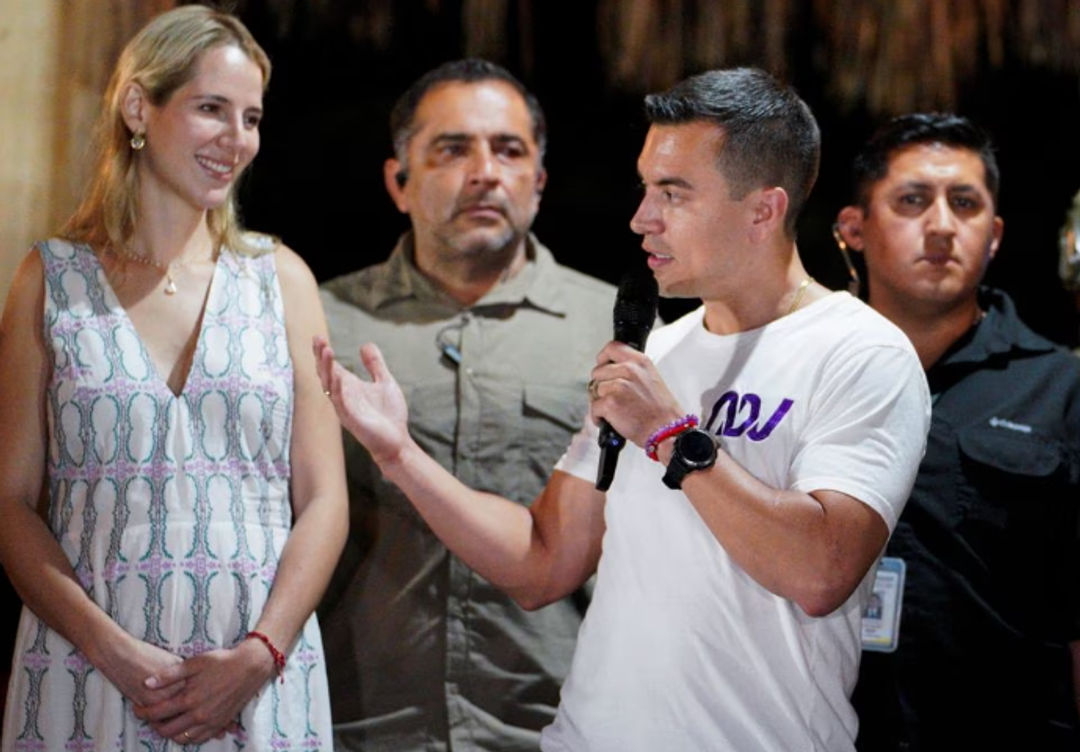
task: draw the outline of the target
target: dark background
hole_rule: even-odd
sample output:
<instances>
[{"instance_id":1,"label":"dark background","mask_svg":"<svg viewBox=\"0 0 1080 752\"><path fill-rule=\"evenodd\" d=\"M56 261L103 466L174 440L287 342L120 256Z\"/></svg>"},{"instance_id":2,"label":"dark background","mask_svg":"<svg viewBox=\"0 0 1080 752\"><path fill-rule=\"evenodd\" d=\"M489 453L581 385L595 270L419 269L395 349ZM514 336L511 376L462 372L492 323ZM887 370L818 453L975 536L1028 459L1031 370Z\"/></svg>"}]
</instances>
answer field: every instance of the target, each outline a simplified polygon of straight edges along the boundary
<instances>
[{"instance_id":1,"label":"dark background","mask_svg":"<svg viewBox=\"0 0 1080 752\"><path fill-rule=\"evenodd\" d=\"M249 227L278 234L307 260L320 281L384 259L408 221L391 204L382 185L382 161L391 154L387 118L395 98L419 75L439 63L465 55L461 2L401 2L393 5L394 25L380 45L356 33L365 3L294 4L287 14L274 10L276 3L251 1L240 4L237 11L271 56L274 66L262 129L262 150L241 193L242 211ZM639 243L627 227L639 196L634 164L644 136L641 93L611 86L597 40L596 1L530 3L529 34L524 37L511 2L504 54L498 58L539 97L549 121L548 184L534 229L562 263L614 282ZM1007 53L1002 67L986 67L961 82L956 110L976 120L994 135L1003 176L999 210L1007 226L1003 245L990 270L987 281L1011 292L1028 324L1058 342L1075 346L1078 336L1072 299L1057 280L1058 234L1073 194L1080 186L1080 152L1075 145L1080 104L1077 77L1024 64ZM799 249L809 272L830 287L842 288L848 278L829 232L837 210L848 201L848 168L855 150L884 116L869 114L861 102L839 102L828 92L820 61L823 31L809 5L794 18L786 52L789 79L815 112L823 133L822 175L799 223ZM685 303L668 303L662 311L667 318L690 307ZM751 52L724 64L761 64ZM522 70L521 59L531 56L531 70Z\"/></svg>"}]
</instances>

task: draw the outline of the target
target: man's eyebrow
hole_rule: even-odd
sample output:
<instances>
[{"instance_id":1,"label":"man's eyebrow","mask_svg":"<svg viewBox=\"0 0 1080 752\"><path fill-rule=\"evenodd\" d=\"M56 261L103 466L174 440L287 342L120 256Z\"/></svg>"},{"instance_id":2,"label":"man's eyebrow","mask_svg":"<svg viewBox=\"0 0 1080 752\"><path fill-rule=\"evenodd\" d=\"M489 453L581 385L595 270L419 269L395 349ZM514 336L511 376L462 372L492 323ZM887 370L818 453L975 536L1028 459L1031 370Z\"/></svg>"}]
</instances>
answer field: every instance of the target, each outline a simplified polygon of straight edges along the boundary
<instances>
[{"instance_id":1,"label":"man's eyebrow","mask_svg":"<svg viewBox=\"0 0 1080 752\"><path fill-rule=\"evenodd\" d=\"M472 135L461 132L446 132L437 134L431 141L432 144L438 144L444 142L452 142L457 143L470 141L474 138Z\"/></svg>"},{"instance_id":2,"label":"man's eyebrow","mask_svg":"<svg viewBox=\"0 0 1080 752\"><path fill-rule=\"evenodd\" d=\"M916 180L910 180L897 184L896 190L929 190L933 187L929 182Z\"/></svg>"},{"instance_id":3,"label":"man's eyebrow","mask_svg":"<svg viewBox=\"0 0 1080 752\"><path fill-rule=\"evenodd\" d=\"M659 187L675 187L689 190L693 189L693 185L688 181L679 177L667 177L656 180L653 184Z\"/></svg>"},{"instance_id":4,"label":"man's eyebrow","mask_svg":"<svg viewBox=\"0 0 1080 752\"><path fill-rule=\"evenodd\" d=\"M503 143L512 142L524 144L526 143L526 139L520 135L510 132L506 132L504 133L497 133L490 137L494 141Z\"/></svg>"},{"instance_id":5,"label":"man's eyebrow","mask_svg":"<svg viewBox=\"0 0 1080 752\"><path fill-rule=\"evenodd\" d=\"M948 186L947 190L951 192L968 192L979 193L979 186L975 184L967 183L949 186Z\"/></svg>"},{"instance_id":6,"label":"man's eyebrow","mask_svg":"<svg viewBox=\"0 0 1080 752\"><path fill-rule=\"evenodd\" d=\"M896 186L897 190L931 190L935 187L930 181L910 180L901 183ZM946 186L946 190L954 192L963 191L978 192L979 188L978 185L971 183L963 183L959 184L951 184Z\"/></svg>"}]
</instances>

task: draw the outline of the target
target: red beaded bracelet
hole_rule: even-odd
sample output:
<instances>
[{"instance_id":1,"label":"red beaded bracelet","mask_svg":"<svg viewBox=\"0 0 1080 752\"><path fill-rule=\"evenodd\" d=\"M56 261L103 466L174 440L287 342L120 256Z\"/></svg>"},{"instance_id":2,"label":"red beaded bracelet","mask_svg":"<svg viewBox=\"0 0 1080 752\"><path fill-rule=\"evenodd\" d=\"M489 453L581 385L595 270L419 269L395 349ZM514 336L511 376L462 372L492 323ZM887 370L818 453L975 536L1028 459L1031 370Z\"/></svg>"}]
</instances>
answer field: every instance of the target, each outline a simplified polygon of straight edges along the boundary
<instances>
[{"instance_id":1,"label":"red beaded bracelet","mask_svg":"<svg viewBox=\"0 0 1080 752\"><path fill-rule=\"evenodd\" d=\"M697 416L689 414L662 427L653 433L648 439L646 443L646 453L649 458L655 461L659 461L657 453L660 444L665 440L697 426L699 422Z\"/></svg>"},{"instance_id":2,"label":"red beaded bracelet","mask_svg":"<svg viewBox=\"0 0 1080 752\"><path fill-rule=\"evenodd\" d=\"M281 651L277 649L268 636L261 632L255 631L250 631L245 635L245 639L255 638L263 642L271 654L277 672L281 682L284 683L284 672L286 664L286 656Z\"/></svg>"}]
</instances>

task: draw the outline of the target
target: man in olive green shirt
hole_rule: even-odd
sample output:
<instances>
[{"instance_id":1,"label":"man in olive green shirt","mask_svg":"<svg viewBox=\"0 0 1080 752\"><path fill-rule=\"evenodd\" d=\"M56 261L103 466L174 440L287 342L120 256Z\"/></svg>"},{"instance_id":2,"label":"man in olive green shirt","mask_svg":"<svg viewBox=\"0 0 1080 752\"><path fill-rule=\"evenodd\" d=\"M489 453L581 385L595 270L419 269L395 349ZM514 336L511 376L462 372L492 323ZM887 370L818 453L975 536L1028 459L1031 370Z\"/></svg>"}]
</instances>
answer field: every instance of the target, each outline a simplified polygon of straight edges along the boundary
<instances>
[{"instance_id":1,"label":"man in olive green shirt","mask_svg":"<svg viewBox=\"0 0 1080 752\"><path fill-rule=\"evenodd\" d=\"M422 76L400 99L390 118L396 156L386 161L384 178L392 199L413 225L385 262L327 282L322 293L333 344L345 366L362 373L357 352L363 342L377 342L407 395L410 433L429 454L468 485L528 504L542 490L554 465L587 415L586 382L598 351L611 337L612 286L559 265L530 232L546 177L542 164L546 127L538 103L509 72L482 60L450 62ZM583 592L536 611L527 613L446 550L396 487L384 480L362 446L346 437L352 527L346 550L320 610L338 750L537 750L540 729L552 721L587 599Z\"/></svg>"}]
</instances>

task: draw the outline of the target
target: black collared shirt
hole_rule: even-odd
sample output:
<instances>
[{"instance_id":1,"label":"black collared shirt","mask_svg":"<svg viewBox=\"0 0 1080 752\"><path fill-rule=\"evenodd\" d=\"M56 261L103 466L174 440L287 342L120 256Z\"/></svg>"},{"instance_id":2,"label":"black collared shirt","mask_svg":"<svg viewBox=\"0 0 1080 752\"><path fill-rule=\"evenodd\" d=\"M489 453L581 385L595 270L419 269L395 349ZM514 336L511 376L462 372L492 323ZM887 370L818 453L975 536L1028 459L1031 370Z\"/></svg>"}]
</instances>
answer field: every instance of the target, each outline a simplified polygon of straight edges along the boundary
<instances>
[{"instance_id":1,"label":"black collared shirt","mask_svg":"<svg viewBox=\"0 0 1080 752\"><path fill-rule=\"evenodd\" d=\"M887 554L905 559L907 572L898 651L890 655L865 653L854 700L861 719L860 750L1002 749L1078 749L1068 642L1080 639L1080 567L1078 563L1078 509L1080 505L1080 359L1035 334L1020 321L1011 300L1001 291L982 289L979 302L988 314L927 371L933 402L932 422L925 456L910 499L888 545Z\"/></svg>"}]
</instances>

